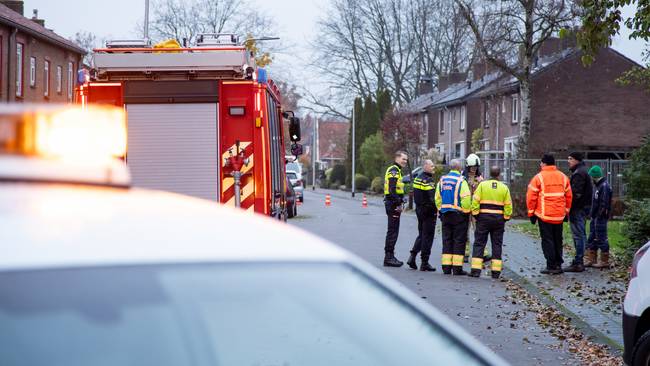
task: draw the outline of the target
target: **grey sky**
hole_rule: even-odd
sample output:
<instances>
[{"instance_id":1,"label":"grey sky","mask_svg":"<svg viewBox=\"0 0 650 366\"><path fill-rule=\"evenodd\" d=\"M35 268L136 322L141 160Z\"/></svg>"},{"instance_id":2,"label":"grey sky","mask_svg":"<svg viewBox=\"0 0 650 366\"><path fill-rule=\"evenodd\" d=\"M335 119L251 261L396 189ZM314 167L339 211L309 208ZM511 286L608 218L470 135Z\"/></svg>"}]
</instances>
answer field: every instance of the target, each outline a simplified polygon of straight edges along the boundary
<instances>
[{"instance_id":1,"label":"grey sky","mask_svg":"<svg viewBox=\"0 0 650 366\"><path fill-rule=\"evenodd\" d=\"M111 0L107 1L91 0L25 0L25 15L30 17L34 8L39 9L39 17L45 20L46 26L63 36L70 37L80 30L90 31L102 39L133 38L135 24L143 18L144 10L144 0ZM286 52L277 57L271 71L280 74L282 78L301 86L307 84L306 80L313 82L314 75L309 73L307 65L311 58L309 45L316 33L316 23L327 6L329 0L275 0L271 1L251 0L258 8L276 20L279 26L279 34L287 48ZM615 40L613 47L625 55L642 64L643 41L631 41L627 39L629 32L625 28L622 35ZM623 15L628 17L632 12L631 8L626 8Z\"/></svg>"}]
</instances>

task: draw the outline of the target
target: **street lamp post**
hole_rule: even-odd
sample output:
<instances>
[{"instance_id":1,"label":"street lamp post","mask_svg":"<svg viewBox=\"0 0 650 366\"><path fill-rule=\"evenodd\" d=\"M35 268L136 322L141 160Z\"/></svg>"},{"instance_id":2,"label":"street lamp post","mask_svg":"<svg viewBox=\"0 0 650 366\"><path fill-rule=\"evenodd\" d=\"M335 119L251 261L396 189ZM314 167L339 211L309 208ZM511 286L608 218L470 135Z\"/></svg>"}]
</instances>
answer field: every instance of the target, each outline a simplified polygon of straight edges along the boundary
<instances>
[{"instance_id":1,"label":"street lamp post","mask_svg":"<svg viewBox=\"0 0 650 366\"><path fill-rule=\"evenodd\" d=\"M352 173L351 182L351 196L354 197L355 195L355 184L356 168L355 159L356 161L355 136L355 109L353 104L352 115L352 122L351 120L352 126L351 125L352 131L352 164L351 175Z\"/></svg>"},{"instance_id":2,"label":"street lamp post","mask_svg":"<svg viewBox=\"0 0 650 366\"><path fill-rule=\"evenodd\" d=\"M312 190L315 190L316 180L316 160L318 156L317 148L318 142L318 118L316 118L314 122L314 124L313 129L314 129L312 138L313 142L312 151Z\"/></svg>"}]
</instances>

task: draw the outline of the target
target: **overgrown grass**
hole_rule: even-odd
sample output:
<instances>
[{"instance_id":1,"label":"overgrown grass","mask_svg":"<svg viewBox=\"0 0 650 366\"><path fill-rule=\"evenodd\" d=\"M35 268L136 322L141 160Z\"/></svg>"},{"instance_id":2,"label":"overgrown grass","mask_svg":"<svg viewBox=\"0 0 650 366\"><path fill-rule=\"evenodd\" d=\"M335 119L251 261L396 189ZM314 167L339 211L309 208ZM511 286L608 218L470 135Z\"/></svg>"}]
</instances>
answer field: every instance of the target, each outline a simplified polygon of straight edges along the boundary
<instances>
[{"instance_id":1,"label":"overgrown grass","mask_svg":"<svg viewBox=\"0 0 650 366\"><path fill-rule=\"evenodd\" d=\"M626 239L622 232L623 221L614 221L610 220L608 223L608 234L610 249L615 252L621 249L623 243ZM515 229L523 233L536 238L539 238L539 229L537 225L534 225L529 222L521 223L513 225ZM572 243L572 235L569 224L565 223L563 227L563 238L565 243ZM589 235L589 220L587 220L586 228L587 232L587 238Z\"/></svg>"}]
</instances>

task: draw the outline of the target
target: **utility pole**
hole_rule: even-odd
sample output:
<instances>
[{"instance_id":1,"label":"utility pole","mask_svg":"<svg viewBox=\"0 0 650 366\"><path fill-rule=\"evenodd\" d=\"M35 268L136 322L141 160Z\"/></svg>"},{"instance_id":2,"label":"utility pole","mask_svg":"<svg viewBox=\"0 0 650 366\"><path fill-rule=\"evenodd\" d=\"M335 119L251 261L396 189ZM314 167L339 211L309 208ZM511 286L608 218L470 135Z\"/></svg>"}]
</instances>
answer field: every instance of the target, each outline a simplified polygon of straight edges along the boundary
<instances>
[{"instance_id":1,"label":"utility pole","mask_svg":"<svg viewBox=\"0 0 650 366\"><path fill-rule=\"evenodd\" d=\"M144 25L144 38L148 45L149 39L149 0L145 0L145 6Z\"/></svg>"},{"instance_id":2,"label":"utility pole","mask_svg":"<svg viewBox=\"0 0 650 366\"><path fill-rule=\"evenodd\" d=\"M313 124L313 132L312 141L313 139L312 145L313 143L312 150L312 190L315 190L316 180L316 161L318 154L317 156L316 146L318 145L317 134L318 130L317 125L317 118L316 118Z\"/></svg>"},{"instance_id":3,"label":"utility pole","mask_svg":"<svg viewBox=\"0 0 650 366\"><path fill-rule=\"evenodd\" d=\"M351 182L351 194L353 198L355 195L355 185L356 167L355 160L356 160L355 137L355 109L353 104L352 115L352 166L352 170L351 175L352 173Z\"/></svg>"}]
</instances>

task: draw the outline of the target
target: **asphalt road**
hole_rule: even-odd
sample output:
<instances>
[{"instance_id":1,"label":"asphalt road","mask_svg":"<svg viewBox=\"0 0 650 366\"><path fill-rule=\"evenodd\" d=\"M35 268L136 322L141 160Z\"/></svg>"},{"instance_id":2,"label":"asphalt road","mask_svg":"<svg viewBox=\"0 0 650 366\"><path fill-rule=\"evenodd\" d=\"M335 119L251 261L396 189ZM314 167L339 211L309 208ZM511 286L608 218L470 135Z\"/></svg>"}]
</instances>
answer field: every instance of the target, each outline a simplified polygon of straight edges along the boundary
<instances>
[{"instance_id":1,"label":"asphalt road","mask_svg":"<svg viewBox=\"0 0 650 366\"><path fill-rule=\"evenodd\" d=\"M323 192L305 190L305 203L298 208L298 216L288 222L323 237L347 249L380 268L456 321L478 339L514 365L574 365L579 363L563 344L538 325L535 320L535 314L527 310L524 304L514 302L504 282L486 277L479 278L443 276L441 272L440 259L441 246L439 228L435 238L431 261L437 268L436 272L430 273L411 270L405 265L400 268L387 268L382 266L386 218L383 207L372 205L363 209L359 202L333 197L331 207L325 207ZM413 214L405 214L402 218L400 234L396 248L396 256L405 262L417 233L417 221Z\"/></svg>"}]
</instances>

